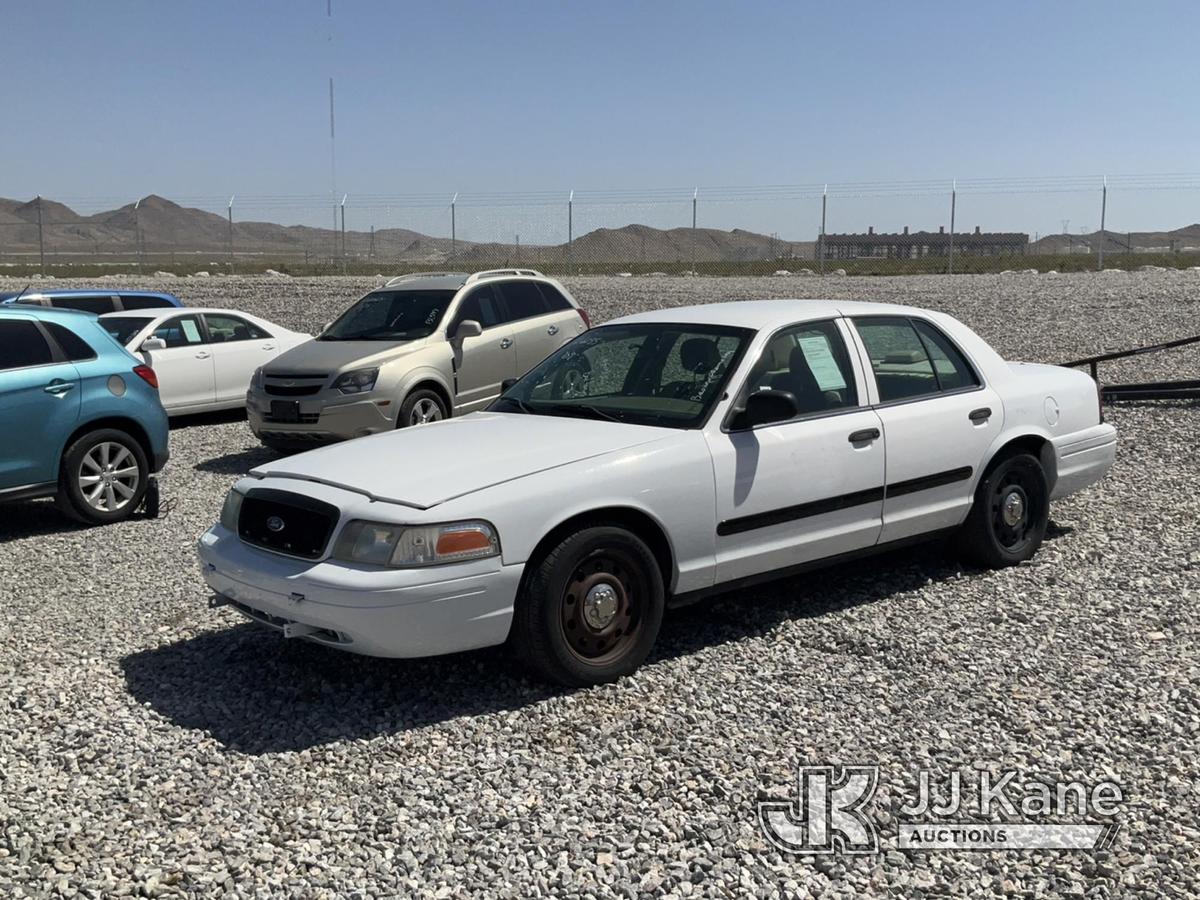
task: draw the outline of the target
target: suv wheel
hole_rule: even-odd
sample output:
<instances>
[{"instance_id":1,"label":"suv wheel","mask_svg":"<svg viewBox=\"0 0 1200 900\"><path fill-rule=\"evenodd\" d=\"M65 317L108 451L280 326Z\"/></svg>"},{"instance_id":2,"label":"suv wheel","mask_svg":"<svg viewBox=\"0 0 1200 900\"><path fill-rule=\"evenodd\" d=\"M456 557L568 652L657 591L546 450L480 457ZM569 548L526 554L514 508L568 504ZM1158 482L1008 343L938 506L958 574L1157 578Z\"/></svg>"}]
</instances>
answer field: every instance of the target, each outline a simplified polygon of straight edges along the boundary
<instances>
[{"instance_id":1,"label":"suv wheel","mask_svg":"<svg viewBox=\"0 0 1200 900\"><path fill-rule=\"evenodd\" d=\"M516 604L510 641L516 652L537 674L550 681L572 687L589 686L609 682L635 671L647 656L657 637L666 603L662 575L653 554L639 537L620 527L598 525L569 535L539 560L533 561Z\"/></svg>"},{"instance_id":2,"label":"suv wheel","mask_svg":"<svg viewBox=\"0 0 1200 900\"><path fill-rule=\"evenodd\" d=\"M58 503L69 516L88 524L105 524L125 519L140 506L148 488L150 472L146 456L138 441L125 432L114 429L100 429L81 436L66 449L60 467Z\"/></svg>"},{"instance_id":3,"label":"suv wheel","mask_svg":"<svg viewBox=\"0 0 1200 900\"><path fill-rule=\"evenodd\" d=\"M442 398L433 390L423 388L414 391L409 394L402 405L396 427L406 427L425 424L449 417Z\"/></svg>"}]
</instances>

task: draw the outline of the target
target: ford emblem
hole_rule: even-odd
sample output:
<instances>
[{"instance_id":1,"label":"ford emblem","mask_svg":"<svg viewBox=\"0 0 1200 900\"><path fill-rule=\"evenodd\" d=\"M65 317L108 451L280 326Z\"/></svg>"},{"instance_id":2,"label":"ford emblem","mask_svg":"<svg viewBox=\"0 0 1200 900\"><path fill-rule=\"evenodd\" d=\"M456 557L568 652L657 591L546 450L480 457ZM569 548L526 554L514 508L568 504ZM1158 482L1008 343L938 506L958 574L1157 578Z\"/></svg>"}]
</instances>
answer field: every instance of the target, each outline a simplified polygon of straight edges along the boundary
<instances>
[{"instance_id":1,"label":"ford emblem","mask_svg":"<svg viewBox=\"0 0 1200 900\"><path fill-rule=\"evenodd\" d=\"M276 515L271 515L266 521L267 528L272 532L277 533L283 530L285 526L284 520L280 517Z\"/></svg>"}]
</instances>

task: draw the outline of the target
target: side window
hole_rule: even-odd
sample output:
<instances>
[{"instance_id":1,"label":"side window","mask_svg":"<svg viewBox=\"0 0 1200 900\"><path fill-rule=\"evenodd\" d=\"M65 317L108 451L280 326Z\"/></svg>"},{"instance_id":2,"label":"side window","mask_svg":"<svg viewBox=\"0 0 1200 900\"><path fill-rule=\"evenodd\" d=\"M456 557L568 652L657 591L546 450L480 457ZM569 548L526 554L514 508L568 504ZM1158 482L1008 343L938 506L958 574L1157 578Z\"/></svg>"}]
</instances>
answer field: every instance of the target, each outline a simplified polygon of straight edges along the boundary
<instances>
[{"instance_id":1,"label":"side window","mask_svg":"<svg viewBox=\"0 0 1200 900\"><path fill-rule=\"evenodd\" d=\"M536 286L542 294L548 310L555 312L572 309L571 305L565 297L552 285L542 282L537 282Z\"/></svg>"},{"instance_id":2,"label":"side window","mask_svg":"<svg viewBox=\"0 0 1200 900\"><path fill-rule=\"evenodd\" d=\"M135 310L165 308L169 308L173 305L163 298L121 294L120 297L122 306L126 310Z\"/></svg>"},{"instance_id":3,"label":"side window","mask_svg":"<svg viewBox=\"0 0 1200 900\"><path fill-rule=\"evenodd\" d=\"M153 336L164 340L168 348L182 347L204 343L198 319L195 315L190 315L172 318L164 322L154 331Z\"/></svg>"},{"instance_id":4,"label":"side window","mask_svg":"<svg viewBox=\"0 0 1200 900\"><path fill-rule=\"evenodd\" d=\"M908 319L897 317L872 317L855 319L854 323L867 351L878 387L881 403L938 393L939 389L938 380L924 343Z\"/></svg>"},{"instance_id":5,"label":"side window","mask_svg":"<svg viewBox=\"0 0 1200 900\"><path fill-rule=\"evenodd\" d=\"M913 324L921 338L932 361L941 390L951 391L980 385L978 377L957 347L939 330L923 320L913 319Z\"/></svg>"},{"instance_id":6,"label":"side window","mask_svg":"<svg viewBox=\"0 0 1200 900\"><path fill-rule=\"evenodd\" d=\"M773 337L752 369L750 391L770 389L787 391L795 395L801 415L858 406L858 397L852 368L844 341L833 321L806 323L788 328Z\"/></svg>"},{"instance_id":7,"label":"side window","mask_svg":"<svg viewBox=\"0 0 1200 900\"><path fill-rule=\"evenodd\" d=\"M476 289L467 296L460 306L449 334L453 335L459 323L466 320L474 320L479 322L485 330L501 322L501 316L494 286L488 285Z\"/></svg>"},{"instance_id":8,"label":"side window","mask_svg":"<svg viewBox=\"0 0 1200 900\"><path fill-rule=\"evenodd\" d=\"M51 350L42 334L32 320L12 319L0 321L0 370L12 370L48 364L53 361Z\"/></svg>"},{"instance_id":9,"label":"side window","mask_svg":"<svg viewBox=\"0 0 1200 900\"><path fill-rule=\"evenodd\" d=\"M206 314L204 316L209 333L209 339L211 343L224 343L240 341L266 339L271 337L265 331L251 323L238 317L222 314Z\"/></svg>"},{"instance_id":10,"label":"side window","mask_svg":"<svg viewBox=\"0 0 1200 900\"><path fill-rule=\"evenodd\" d=\"M83 339L67 328L57 323L45 321L44 325L60 348L67 359L73 362L95 359L96 354L93 348Z\"/></svg>"},{"instance_id":11,"label":"side window","mask_svg":"<svg viewBox=\"0 0 1200 900\"><path fill-rule=\"evenodd\" d=\"M50 305L57 308L80 310L99 314L111 312L116 310L116 305L112 296L106 295L102 296L68 297L50 297Z\"/></svg>"},{"instance_id":12,"label":"side window","mask_svg":"<svg viewBox=\"0 0 1200 900\"><path fill-rule=\"evenodd\" d=\"M500 287L508 312L508 320L515 321L545 314L548 310L542 295L535 283L527 281L511 281L503 283Z\"/></svg>"}]
</instances>

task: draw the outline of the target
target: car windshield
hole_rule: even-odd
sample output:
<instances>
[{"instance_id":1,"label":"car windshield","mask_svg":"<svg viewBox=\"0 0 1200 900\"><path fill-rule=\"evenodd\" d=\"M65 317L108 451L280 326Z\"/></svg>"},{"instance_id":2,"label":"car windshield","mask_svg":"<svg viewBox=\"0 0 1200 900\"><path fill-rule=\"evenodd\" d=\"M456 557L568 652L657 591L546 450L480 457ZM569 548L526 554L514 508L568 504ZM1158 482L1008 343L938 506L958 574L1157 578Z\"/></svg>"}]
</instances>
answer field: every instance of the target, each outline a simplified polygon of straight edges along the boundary
<instances>
[{"instance_id":1,"label":"car windshield","mask_svg":"<svg viewBox=\"0 0 1200 900\"><path fill-rule=\"evenodd\" d=\"M123 346L127 345L140 331L154 320L150 317L102 317L99 321L103 327L117 342Z\"/></svg>"},{"instance_id":2,"label":"car windshield","mask_svg":"<svg viewBox=\"0 0 1200 900\"><path fill-rule=\"evenodd\" d=\"M428 337L438 326L456 292L447 290L379 290L364 296L316 338L320 341L381 341L400 342Z\"/></svg>"},{"instance_id":3,"label":"car windshield","mask_svg":"<svg viewBox=\"0 0 1200 900\"><path fill-rule=\"evenodd\" d=\"M497 412L591 418L686 429L702 424L742 355L754 331L742 328L685 324L632 324L605 326L588 331L546 359L508 389L489 409Z\"/></svg>"}]
</instances>

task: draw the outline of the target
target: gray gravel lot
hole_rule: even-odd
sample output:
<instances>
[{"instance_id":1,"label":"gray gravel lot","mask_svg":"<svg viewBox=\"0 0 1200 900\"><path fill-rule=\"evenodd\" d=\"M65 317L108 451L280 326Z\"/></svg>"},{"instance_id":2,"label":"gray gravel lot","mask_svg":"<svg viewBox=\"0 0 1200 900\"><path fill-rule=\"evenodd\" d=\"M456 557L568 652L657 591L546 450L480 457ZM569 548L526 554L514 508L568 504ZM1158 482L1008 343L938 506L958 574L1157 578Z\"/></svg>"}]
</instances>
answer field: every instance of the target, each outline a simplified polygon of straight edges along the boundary
<instances>
[{"instance_id":1,"label":"gray gravel lot","mask_svg":"<svg viewBox=\"0 0 1200 900\"><path fill-rule=\"evenodd\" d=\"M1001 572L966 571L935 548L896 554L728 596L670 615L652 660L637 676L593 691L555 692L527 679L499 650L415 662L363 659L280 639L225 610L209 611L192 549L235 477L268 456L236 415L197 418L175 426L163 495L173 506L167 518L89 530L71 527L45 501L0 508L0 891L5 896L213 893L304 896L813 895L1195 896L1199 894L1200 568L1198 404L1163 402L1110 409L1122 441L1117 464L1105 483L1053 506L1051 537L1032 563ZM773 850L755 824L757 800L790 797L800 763L879 763L882 785L874 814L885 836L895 832L888 801L913 790L916 769L1020 769L1024 777L1117 778L1126 790L1120 833L1111 852L882 853L878 856L799 858ZM1048 362L1200 331L1200 271L1135 274L808 279L577 278L566 282L598 321L638 309L730 298L828 296L911 302L957 314L1008 357ZM372 279L132 279L174 291L191 303L237 306L298 329L313 330L373 283ZM1114 366L1109 377L1200 377L1200 353L1192 349Z\"/></svg>"}]
</instances>

